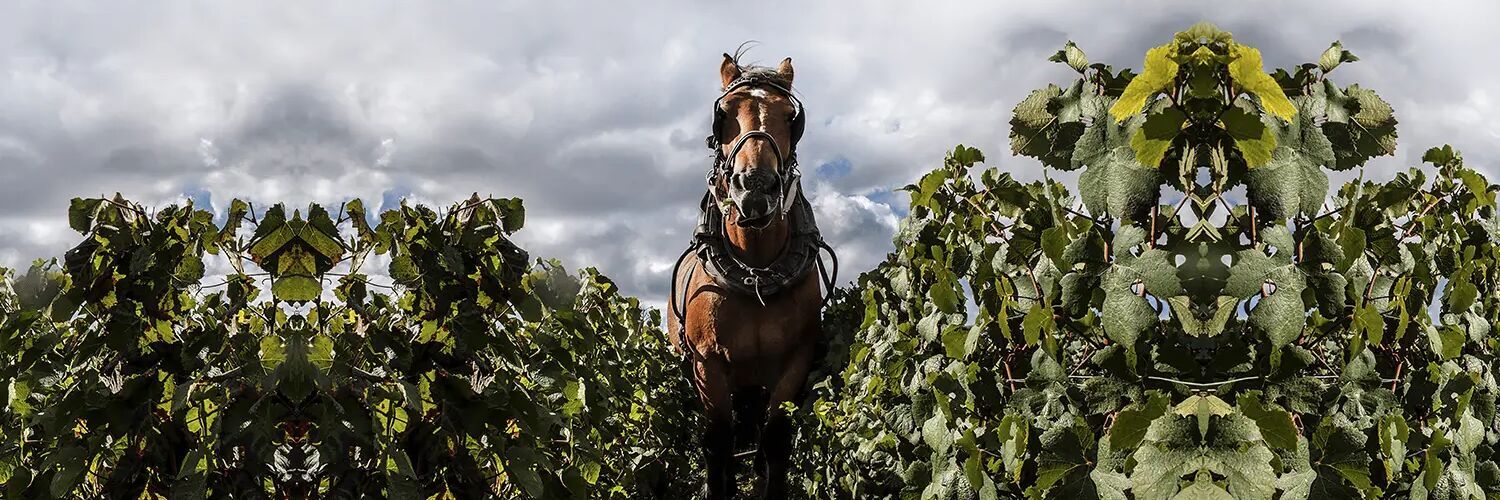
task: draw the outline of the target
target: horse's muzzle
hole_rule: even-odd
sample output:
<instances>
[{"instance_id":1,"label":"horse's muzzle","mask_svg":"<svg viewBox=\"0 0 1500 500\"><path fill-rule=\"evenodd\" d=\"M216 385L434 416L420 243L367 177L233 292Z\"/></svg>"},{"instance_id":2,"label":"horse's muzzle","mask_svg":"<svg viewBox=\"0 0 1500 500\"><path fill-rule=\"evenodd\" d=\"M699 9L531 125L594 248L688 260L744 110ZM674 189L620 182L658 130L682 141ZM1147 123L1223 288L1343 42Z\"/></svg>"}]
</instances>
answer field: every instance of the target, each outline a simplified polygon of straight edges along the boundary
<instances>
[{"instance_id":1,"label":"horse's muzzle","mask_svg":"<svg viewBox=\"0 0 1500 500\"><path fill-rule=\"evenodd\" d=\"M764 228L776 214L779 204L781 194L778 177L768 172L760 171L752 173L736 173L730 178L729 194L740 213L736 224L742 227Z\"/></svg>"},{"instance_id":2,"label":"horse's muzzle","mask_svg":"<svg viewBox=\"0 0 1500 500\"><path fill-rule=\"evenodd\" d=\"M739 227L758 228L765 228L776 215L777 201L776 196L760 193L748 192L736 199L735 203L739 213L736 223Z\"/></svg>"}]
</instances>

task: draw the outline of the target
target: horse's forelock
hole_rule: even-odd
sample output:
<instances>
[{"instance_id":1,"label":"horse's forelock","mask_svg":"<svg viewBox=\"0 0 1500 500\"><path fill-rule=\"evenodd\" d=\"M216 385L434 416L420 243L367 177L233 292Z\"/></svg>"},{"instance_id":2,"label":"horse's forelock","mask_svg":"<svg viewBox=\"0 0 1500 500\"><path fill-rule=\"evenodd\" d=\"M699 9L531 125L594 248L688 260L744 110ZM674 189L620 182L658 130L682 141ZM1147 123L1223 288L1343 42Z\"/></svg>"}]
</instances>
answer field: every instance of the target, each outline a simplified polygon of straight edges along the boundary
<instances>
[{"instance_id":1,"label":"horse's forelock","mask_svg":"<svg viewBox=\"0 0 1500 500\"><path fill-rule=\"evenodd\" d=\"M760 42L753 40L748 40L737 47L731 58L741 72L741 79L753 78L768 80L790 90L792 83L786 79L777 68L763 66L756 63L744 63L744 57Z\"/></svg>"},{"instance_id":2,"label":"horse's forelock","mask_svg":"<svg viewBox=\"0 0 1500 500\"><path fill-rule=\"evenodd\" d=\"M792 84L777 69L763 66L749 65L749 66L740 66L741 72L740 80L751 79L768 80L780 86L790 89Z\"/></svg>"}]
</instances>

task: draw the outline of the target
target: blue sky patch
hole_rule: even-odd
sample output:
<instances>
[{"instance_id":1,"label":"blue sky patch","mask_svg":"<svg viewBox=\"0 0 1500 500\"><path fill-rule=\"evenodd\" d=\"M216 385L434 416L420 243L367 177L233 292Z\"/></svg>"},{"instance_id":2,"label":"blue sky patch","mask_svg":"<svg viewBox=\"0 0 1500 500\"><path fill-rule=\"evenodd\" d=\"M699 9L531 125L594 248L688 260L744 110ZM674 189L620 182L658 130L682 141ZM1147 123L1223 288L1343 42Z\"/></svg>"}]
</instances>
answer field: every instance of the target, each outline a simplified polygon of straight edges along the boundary
<instances>
[{"instance_id":1,"label":"blue sky patch","mask_svg":"<svg viewBox=\"0 0 1500 500\"><path fill-rule=\"evenodd\" d=\"M828 179L836 179L848 175L852 170L852 162L846 157L839 155L832 160L821 164L816 169L816 174L821 177Z\"/></svg>"}]
</instances>

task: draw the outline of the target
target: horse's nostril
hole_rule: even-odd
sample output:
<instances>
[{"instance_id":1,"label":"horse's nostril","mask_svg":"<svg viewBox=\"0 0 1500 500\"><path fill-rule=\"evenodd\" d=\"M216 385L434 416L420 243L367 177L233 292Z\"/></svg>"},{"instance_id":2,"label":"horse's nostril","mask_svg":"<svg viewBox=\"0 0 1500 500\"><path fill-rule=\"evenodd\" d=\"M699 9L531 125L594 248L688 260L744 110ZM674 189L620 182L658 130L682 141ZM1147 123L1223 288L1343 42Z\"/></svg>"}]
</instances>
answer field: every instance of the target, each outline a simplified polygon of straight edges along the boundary
<instances>
[{"instance_id":1,"label":"horse's nostril","mask_svg":"<svg viewBox=\"0 0 1500 500\"><path fill-rule=\"evenodd\" d=\"M762 193L768 193L779 185L779 180L774 174L763 171L751 172L735 173L730 176L728 183L730 188L737 191L744 191Z\"/></svg>"},{"instance_id":2,"label":"horse's nostril","mask_svg":"<svg viewBox=\"0 0 1500 500\"><path fill-rule=\"evenodd\" d=\"M744 226L764 220L773 210L772 201L765 196L757 194L750 194L739 200L738 205L740 215L739 224Z\"/></svg>"},{"instance_id":3,"label":"horse's nostril","mask_svg":"<svg viewBox=\"0 0 1500 500\"><path fill-rule=\"evenodd\" d=\"M746 175L741 185L743 189L755 191L760 191L768 187L771 183L769 176L761 174L754 174L750 175Z\"/></svg>"}]
</instances>

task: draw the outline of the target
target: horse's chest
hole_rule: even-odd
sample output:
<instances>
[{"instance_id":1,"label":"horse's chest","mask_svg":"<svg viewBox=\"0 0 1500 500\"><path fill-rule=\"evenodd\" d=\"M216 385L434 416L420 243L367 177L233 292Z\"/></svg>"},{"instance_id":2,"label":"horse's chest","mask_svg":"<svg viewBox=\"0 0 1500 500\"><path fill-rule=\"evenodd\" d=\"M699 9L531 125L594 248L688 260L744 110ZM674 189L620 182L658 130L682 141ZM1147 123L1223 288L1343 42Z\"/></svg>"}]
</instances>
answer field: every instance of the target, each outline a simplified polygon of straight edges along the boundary
<instances>
[{"instance_id":1,"label":"horse's chest","mask_svg":"<svg viewBox=\"0 0 1500 500\"><path fill-rule=\"evenodd\" d=\"M736 311L728 310L715 321L714 336L715 342L721 348L740 358L758 357L768 355L778 355L792 345L804 332L788 317L780 317L769 314L765 311Z\"/></svg>"},{"instance_id":2,"label":"horse's chest","mask_svg":"<svg viewBox=\"0 0 1500 500\"><path fill-rule=\"evenodd\" d=\"M812 295L808 300L817 301L816 282L812 282L810 290L795 289L777 297L764 306L753 300L729 295L714 294L703 311L708 314L688 320L698 319L697 343L734 364L766 362L773 362L811 341L816 332L809 330L816 326L817 310L807 310L806 305L793 297L799 295ZM807 283L798 288L807 288Z\"/></svg>"}]
</instances>

